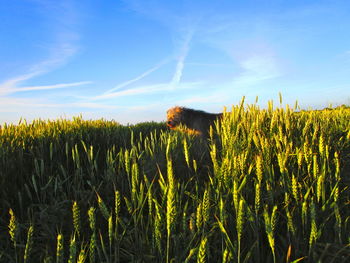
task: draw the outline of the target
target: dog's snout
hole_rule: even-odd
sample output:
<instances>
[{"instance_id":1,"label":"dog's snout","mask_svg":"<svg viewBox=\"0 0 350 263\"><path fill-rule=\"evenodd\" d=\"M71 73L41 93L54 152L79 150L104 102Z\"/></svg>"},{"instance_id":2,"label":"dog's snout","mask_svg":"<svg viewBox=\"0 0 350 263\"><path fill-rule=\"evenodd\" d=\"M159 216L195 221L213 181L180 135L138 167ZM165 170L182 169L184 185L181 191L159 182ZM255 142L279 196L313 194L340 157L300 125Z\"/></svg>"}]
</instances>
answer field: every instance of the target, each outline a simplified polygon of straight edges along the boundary
<instances>
[{"instance_id":1,"label":"dog's snout","mask_svg":"<svg viewBox=\"0 0 350 263\"><path fill-rule=\"evenodd\" d=\"M174 129L174 123L170 120L166 122L167 126L172 129L173 127Z\"/></svg>"}]
</instances>

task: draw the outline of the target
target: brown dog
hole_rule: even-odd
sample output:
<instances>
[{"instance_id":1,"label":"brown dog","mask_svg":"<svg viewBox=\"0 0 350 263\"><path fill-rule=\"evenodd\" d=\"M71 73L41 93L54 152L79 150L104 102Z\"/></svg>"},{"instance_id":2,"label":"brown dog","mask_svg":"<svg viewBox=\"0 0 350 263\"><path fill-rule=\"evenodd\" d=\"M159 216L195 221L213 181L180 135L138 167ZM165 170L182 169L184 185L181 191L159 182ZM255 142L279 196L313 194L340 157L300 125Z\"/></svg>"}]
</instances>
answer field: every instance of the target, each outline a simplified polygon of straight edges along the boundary
<instances>
[{"instance_id":1,"label":"brown dog","mask_svg":"<svg viewBox=\"0 0 350 263\"><path fill-rule=\"evenodd\" d=\"M209 129L211 125L213 125L216 120L222 118L223 114L221 113L217 114L209 113L203 111L195 110L183 107L173 107L167 111L167 126L171 129L176 129L180 125L185 125L187 129L185 131L190 134L200 135L204 138L207 138L209 134Z\"/></svg>"}]
</instances>

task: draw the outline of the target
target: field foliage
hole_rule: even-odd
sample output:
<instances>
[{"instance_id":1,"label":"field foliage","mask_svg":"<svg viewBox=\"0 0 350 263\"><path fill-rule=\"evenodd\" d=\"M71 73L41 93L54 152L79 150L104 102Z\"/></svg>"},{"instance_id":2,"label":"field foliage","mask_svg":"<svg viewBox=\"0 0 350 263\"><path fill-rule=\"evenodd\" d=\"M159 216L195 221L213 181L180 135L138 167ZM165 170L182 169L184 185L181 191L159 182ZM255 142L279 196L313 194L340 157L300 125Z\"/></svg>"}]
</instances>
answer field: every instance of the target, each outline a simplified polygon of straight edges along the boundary
<instances>
[{"instance_id":1,"label":"field foliage","mask_svg":"<svg viewBox=\"0 0 350 263\"><path fill-rule=\"evenodd\" d=\"M316 111L295 111L287 106L274 108L271 101L266 110L254 105L245 105L243 102L224 113L224 119L210 130L211 137L205 140L174 131L168 131L163 123L144 123L126 126L108 120L86 121L79 117L69 120L22 122L17 125L4 125L0 129L0 262L350 262L350 209L349 205L350 165L350 109L346 107Z\"/></svg>"}]
</instances>

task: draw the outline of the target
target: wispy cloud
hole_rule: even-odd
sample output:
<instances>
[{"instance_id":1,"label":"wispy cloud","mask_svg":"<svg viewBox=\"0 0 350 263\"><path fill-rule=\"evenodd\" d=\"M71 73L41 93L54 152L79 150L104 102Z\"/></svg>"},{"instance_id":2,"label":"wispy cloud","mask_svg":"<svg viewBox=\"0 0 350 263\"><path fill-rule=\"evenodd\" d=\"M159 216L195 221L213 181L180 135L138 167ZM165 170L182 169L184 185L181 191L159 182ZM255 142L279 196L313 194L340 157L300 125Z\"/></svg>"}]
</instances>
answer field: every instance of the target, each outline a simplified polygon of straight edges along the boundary
<instances>
[{"instance_id":1,"label":"wispy cloud","mask_svg":"<svg viewBox=\"0 0 350 263\"><path fill-rule=\"evenodd\" d=\"M131 0L125 2L132 10L149 18L149 19L157 21L169 29L174 38L175 50L175 59L176 61L175 70L169 84L174 88L180 83L183 75L185 65L185 61L188 55L190 48L192 39L202 16L200 11L201 7L199 4L180 4L177 6L181 10L174 10L161 1L149 1Z\"/></svg>"},{"instance_id":2,"label":"wispy cloud","mask_svg":"<svg viewBox=\"0 0 350 263\"><path fill-rule=\"evenodd\" d=\"M38 75L40 73L36 72L32 72L30 73L24 74L7 80L0 84L0 95L5 95L12 92L11 91L11 90L17 87L18 84L22 82Z\"/></svg>"},{"instance_id":3,"label":"wispy cloud","mask_svg":"<svg viewBox=\"0 0 350 263\"><path fill-rule=\"evenodd\" d=\"M0 97L0 112L5 113L10 113L25 117L28 116L35 116L40 117L46 116L59 117L61 113L68 112L73 112L79 108L79 112L83 109L89 109L112 110L126 108L114 105L109 105L98 103L89 102L55 103L51 103L41 98L22 98L4 97ZM44 110L45 114L42 114Z\"/></svg>"},{"instance_id":4,"label":"wispy cloud","mask_svg":"<svg viewBox=\"0 0 350 263\"><path fill-rule=\"evenodd\" d=\"M74 103L68 104L68 106L78 108L98 109L116 109L123 108L118 106L112 105L108 105L99 103L87 102L76 102L78 103Z\"/></svg>"},{"instance_id":5,"label":"wispy cloud","mask_svg":"<svg viewBox=\"0 0 350 263\"><path fill-rule=\"evenodd\" d=\"M24 82L33 78L44 74L51 71L56 68L63 65L72 55L76 52L77 48L74 44L64 42L69 41L69 39L60 39L61 43L57 43L52 46L51 49L52 50L50 56L46 59L30 66L28 72L15 77L9 79L0 84L0 95L21 91L19 86Z\"/></svg>"},{"instance_id":6,"label":"wispy cloud","mask_svg":"<svg viewBox=\"0 0 350 263\"><path fill-rule=\"evenodd\" d=\"M181 105L188 105L196 103L220 103L225 101L226 99L226 98L222 93L214 92L216 93L212 95L200 96L194 96L190 98L187 98L182 100L178 100L176 103L176 104Z\"/></svg>"},{"instance_id":7,"label":"wispy cloud","mask_svg":"<svg viewBox=\"0 0 350 263\"><path fill-rule=\"evenodd\" d=\"M135 88L119 91L109 93L100 95L90 99L87 100L93 100L91 101L97 100L103 100L121 97L128 96L135 96L140 95L151 94L160 92L171 91L173 90L173 86L168 83L159 83L161 84L146 85L142 85ZM182 89L189 89L194 88L199 86L203 82L188 82L186 83L182 83L177 86L177 88Z\"/></svg>"},{"instance_id":8,"label":"wispy cloud","mask_svg":"<svg viewBox=\"0 0 350 263\"><path fill-rule=\"evenodd\" d=\"M171 61L174 59L168 58L134 78L133 78L122 83L113 88L108 90L102 94L90 99L91 100L96 100L116 98L118 97L127 96L146 94L169 90L174 89L180 83L184 68L184 63L189 51L190 44L194 31L195 30L191 30L186 33L180 49L179 54L176 58L176 67L174 73L170 82L143 86L140 86L136 88L123 89L136 82L141 80L152 73ZM193 86L192 82L189 86Z\"/></svg>"},{"instance_id":9,"label":"wispy cloud","mask_svg":"<svg viewBox=\"0 0 350 263\"><path fill-rule=\"evenodd\" d=\"M20 110L24 112L25 113L31 109L34 108L54 108L62 106L62 104L51 103L43 102L43 100L39 99L21 98L1 97L0 98L0 112L16 112Z\"/></svg>"},{"instance_id":10,"label":"wispy cloud","mask_svg":"<svg viewBox=\"0 0 350 263\"><path fill-rule=\"evenodd\" d=\"M233 83L236 85L245 86L258 84L259 82L279 77L282 73L274 56L263 54L261 55L255 55L244 59L238 62L241 68L242 68L243 72L234 79Z\"/></svg>"},{"instance_id":11,"label":"wispy cloud","mask_svg":"<svg viewBox=\"0 0 350 263\"><path fill-rule=\"evenodd\" d=\"M52 29L49 35L44 35L42 39L37 40L36 47L40 47L40 53L43 54L43 58L24 64L18 66L22 69L22 73L12 76L4 77L0 82L0 113L7 113L0 120L7 122L16 122L19 118L23 117L29 120L40 117L45 118L56 118L65 114L68 107L75 108L75 106L65 102L61 103L54 99L42 95L36 97L28 96L24 92L49 90L77 87L91 83L90 81L70 82L57 83L46 85L27 85L27 82L35 83L35 78L46 74L66 64L76 53L79 49L77 42L79 38L79 34L72 25L74 24L74 10L68 1L64 1L65 5L55 5L58 3L46 1L36 1L32 3L39 5L37 9L43 11L42 16L37 19L43 20L48 27ZM48 10L46 5L50 5L52 9ZM19 99L18 93L23 93Z\"/></svg>"},{"instance_id":12,"label":"wispy cloud","mask_svg":"<svg viewBox=\"0 0 350 263\"><path fill-rule=\"evenodd\" d=\"M49 72L63 65L76 53L79 48L76 42L79 38L79 34L71 29L67 29L67 21L73 23L75 15L74 9L69 1L63 1L58 7L55 2L45 1L36 1L39 10L45 10L42 14L41 20L42 19L53 28L51 36L45 36L49 39L53 39L53 41L41 46L43 53L47 52L48 54L46 58L38 62L34 62L30 65L26 65L27 71L21 74L8 79L0 83L0 96L21 91L54 89L66 87L77 86L87 84L87 82L80 82L49 85L47 86L41 86L21 87L24 82Z\"/></svg>"},{"instance_id":13,"label":"wispy cloud","mask_svg":"<svg viewBox=\"0 0 350 263\"><path fill-rule=\"evenodd\" d=\"M189 62L185 64L191 66L209 67L232 67L232 65L227 63L228 64L220 63L210 63L194 62Z\"/></svg>"},{"instance_id":14,"label":"wispy cloud","mask_svg":"<svg viewBox=\"0 0 350 263\"><path fill-rule=\"evenodd\" d=\"M55 84L52 85L38 86L17 87L13 82L14 81L8 81L0 85L0 95L5 96L3 95L8 95L13 93L30 91L47 90L58 89L74 87L90 84L93 82L89 81L86 81L69 83Z\"/></svg>"},{"instance_id":15,"label":"wispy cloud","mask_svg":"<svg viewBox=\"0 0 350 263\"><path fill-rule=\"evenodd\" d=\"M177 61L176 68L171 81L171 85L174 87L180 83L182 76L184 68L185 62L185 60L189 52L190 47L190 43L194 33L194 29L190 29L186 34L183 43L181 47L179 57L178 55Z\"/></svg>"},{"instance_id":16,"label":"wispy cloud","mask_svg":"<svg viewBox=\"0 0 350 263\"><path fill-rule=\"evenodd\" d=\"M140 86L136 88L131 88L123 89L125 88L133 83L137 82L137 81L141 80L164 65L170 61L166 60L165 60L160 63L139 75L134 78L133 78L122 83L113 88L108 90L100 95L95 96L90 98L84 98L85 100L90 101L103 100L115 98L125 96L138 95L148 93L152 93L157 91L164 90L166 87L162 84L157 84L145 86Z\"/></svg>"},{"instance_id":17,"label":"wispy cloud","mask_svg":"<svg viewBox=\"0 0 350 263\"><path fill-rule=\"evenodd\" d=\"M174 73L169 83L164 83L149 85L140 85L135 88L126 88L126 87L143 79L174 59L174 57L168 58L165 59L153 67L144 72L136 77L119 84L115 87L106 91L102 94L89 99L87 100L99 100L115 98L125 96L127 96L156 93L154 92L168 91L172 90L180 84L184 68L186 58L188 54L190 47L190 43L192 39L194 32L194 27L190 27L185 33L182 41L179 41L179 54L175 57L176 65ZM187 83L186 86L191 87L193 86L193 83Z\"/></svg>"},{"instance_id":18,"label":"wispy cloud","mask_svg":"<svg viewBox=\"0 0 350 263\"><path fill-rule=\"evenodd\" d=\"M119 91L106 93L92 98L92 100L99 100L115 98L124 96L139 95L144 94L151 93L167 89L169 88L163 83L162 84L158 84L143 86L138 87Z\"/></svg>"},{"instance_id":19,"label":"wispy cloud","mask_svg":"<svg viewBox=\"0 0 350 263\"><path fill-rule=\"evenodd\" d=\"M144 78L160 68L166 64L170 62L170 59L166 59L159 63L155 66L146 71L134 78L126 81L109 90L108 90L102 95L106 95L112 93L117 90L120 90L130 85L131 84L136 82Z\"/></svg>"}]
</instances>

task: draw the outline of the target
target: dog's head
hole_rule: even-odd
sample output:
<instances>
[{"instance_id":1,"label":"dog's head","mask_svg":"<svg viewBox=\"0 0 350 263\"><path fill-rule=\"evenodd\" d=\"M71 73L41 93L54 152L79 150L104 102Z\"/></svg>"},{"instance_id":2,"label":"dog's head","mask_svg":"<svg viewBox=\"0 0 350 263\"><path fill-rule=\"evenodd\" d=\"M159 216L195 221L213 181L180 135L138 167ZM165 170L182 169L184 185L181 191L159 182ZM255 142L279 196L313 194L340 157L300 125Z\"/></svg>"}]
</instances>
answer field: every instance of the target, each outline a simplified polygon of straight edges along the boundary
<instances>
[{"instance_id":1,"label":"dog's head","mask_svg":"<svg viewBox=\"0 0 350 263\"><path fill-rule=\"evenodd\" d=\"M166 121L167 126L171 129L174 129L181 124L183 115L183 108L181 107L176 107L169 109L167 112L167 123Z\"/></svg>"}]
</instances>

